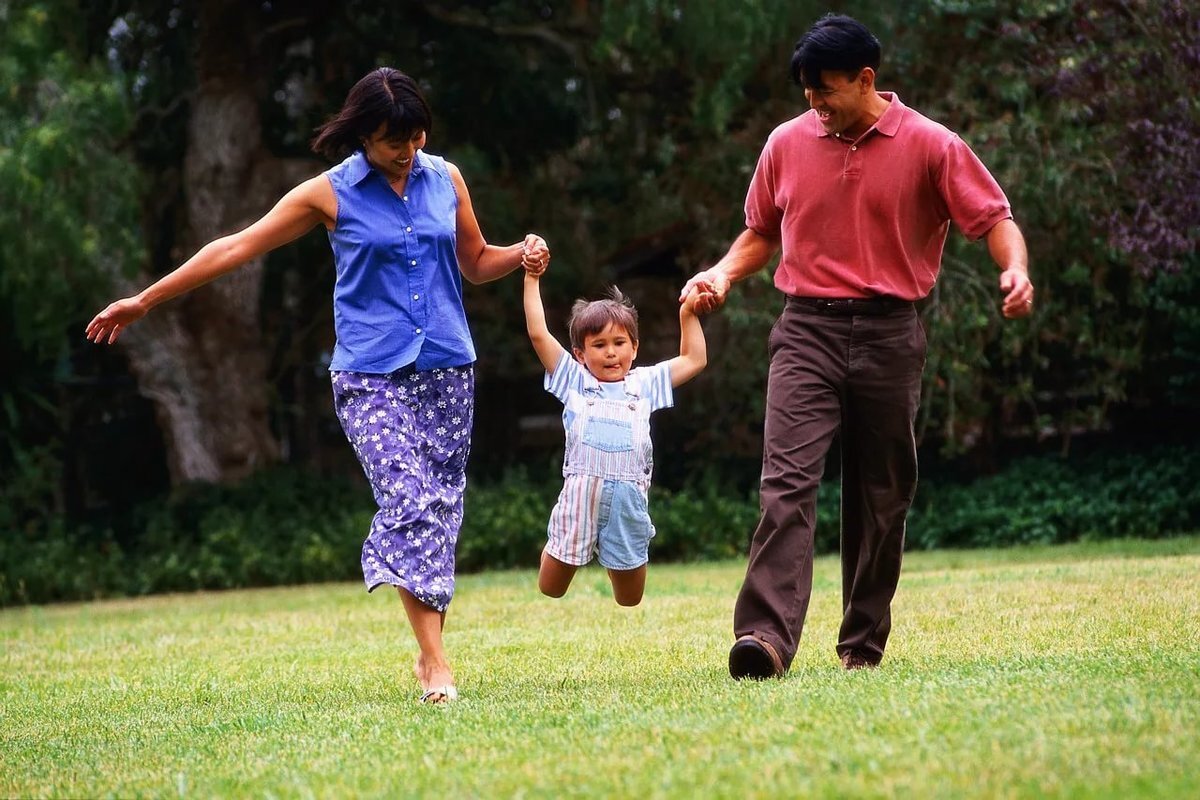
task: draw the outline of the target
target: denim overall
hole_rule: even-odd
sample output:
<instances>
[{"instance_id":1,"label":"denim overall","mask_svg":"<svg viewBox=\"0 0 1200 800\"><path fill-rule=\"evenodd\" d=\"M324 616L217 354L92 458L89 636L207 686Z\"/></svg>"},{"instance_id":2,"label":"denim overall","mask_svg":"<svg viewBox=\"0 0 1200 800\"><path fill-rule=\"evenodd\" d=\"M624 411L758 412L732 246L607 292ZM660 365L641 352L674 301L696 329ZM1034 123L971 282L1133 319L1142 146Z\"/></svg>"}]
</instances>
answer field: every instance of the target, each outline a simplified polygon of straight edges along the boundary
<instances>
[{"instance_id":1,"label":"denim overall","mask_svg":"<svg viewBox=\"0 0 1200 800\"><path fill-rule=\"evenodd\" d=\"M636 377L630 376L624 383L624 398L609 397L598 387L585 390L584 398L567 433L564 475L590 475L614 480L631 481L648 487L653 466L652 442L650 435L650 413L638 390Z\"/></svg>"},{"instance_id":2,"label":"denim overall","mask_svg":"<svg viewBox=\"0 0 1200 800\"><path fill-rule=\"evenodd\" d=\"M609 569L630 570L646 563L649 542L655 532L648 513L647 496L652 470L652 448L649 404L638 392L636 377L626 379L623 398L605 396L599 386L585 390L568 431L564 465L565 485L550 518L548 553L567 564L585 565L597 551L601 565Z\"/></svg>"}]
</instances>

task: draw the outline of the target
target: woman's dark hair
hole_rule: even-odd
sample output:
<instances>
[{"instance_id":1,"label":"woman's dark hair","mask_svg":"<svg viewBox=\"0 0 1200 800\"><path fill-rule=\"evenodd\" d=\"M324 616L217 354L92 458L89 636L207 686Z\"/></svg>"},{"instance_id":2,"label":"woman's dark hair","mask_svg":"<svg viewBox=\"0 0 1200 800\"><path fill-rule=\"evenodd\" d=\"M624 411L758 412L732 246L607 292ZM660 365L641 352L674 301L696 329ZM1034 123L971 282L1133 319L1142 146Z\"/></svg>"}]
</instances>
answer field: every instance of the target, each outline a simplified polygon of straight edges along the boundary
<instances>
[{"instance_id":1,"label":"woman's dark hair","mask_svg":"<svg viewBox=\"0 0 1200 800\"><path fill-rule=\"evenodd\" d=\"M881 55L880 42L865 26L848 16L827 14L815 23L797 42L791 62L791 77L796 84L809 88L824 89L821 79L821 71L841 72L851 76L857 75L866 66L878 71Z\"/></svg>"},{"instance_id":2,"label":"woman's dark hair","mask_svg":"<svg viewBox=\"0 0 1200 800\"><path fill-rule=\"evenodd\" d=\"M572 307L568 323L570 342L573 350L582 350L587 337L601 333L610 323L624 328L634 343L638 343L638 311L616 286L612 286L608 291L604 299L592 301L581 299L576 300Z\"/></svg>"},{"instance_id":3,"label":"woman's dark hair","mask_svg":"<svg viewBox=\"0 0 1200 800\"><path fill-rule=\"evenodd\" d=\"M352 87L340 111L319 127L311 145L314 151L335 161L360 146L362 140L372 135L382 125L386 124L385 136L402 138L411 136L419 131L431 132L432 115L428 104L416 83L411 77L393 68L379 67L366 75Z\"/></svg>"}]
</instances>

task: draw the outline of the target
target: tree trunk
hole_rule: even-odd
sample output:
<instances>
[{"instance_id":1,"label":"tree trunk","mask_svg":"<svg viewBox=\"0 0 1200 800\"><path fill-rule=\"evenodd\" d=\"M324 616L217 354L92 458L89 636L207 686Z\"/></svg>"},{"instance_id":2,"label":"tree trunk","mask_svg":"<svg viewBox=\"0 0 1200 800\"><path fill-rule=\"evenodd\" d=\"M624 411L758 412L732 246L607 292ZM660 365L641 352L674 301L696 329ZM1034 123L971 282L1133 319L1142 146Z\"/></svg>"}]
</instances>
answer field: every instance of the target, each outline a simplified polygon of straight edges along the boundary
<instances>
[{"instance_id":1,"label":"tree trunk","mask_svg":"<svg viewBox=\"0 0 1200 800\"><path fill-rule=\"evenodd\" d=\"M140 392L154 402L164 436L172 482L234 482L280 458L280 446L269 425L268 357L261 333L259 312L264 259L260 258L152 312L123 337ZM262 82L255 77L253 28L236 0L210 0L201 8L197 63L200 84L193 99L183 169L186 218L176 251L180 262L210 240L245 227L267 211L290 186L320 169L314 162L276 159L263 149L259 109Z\"/></svg>"}]
</instances>

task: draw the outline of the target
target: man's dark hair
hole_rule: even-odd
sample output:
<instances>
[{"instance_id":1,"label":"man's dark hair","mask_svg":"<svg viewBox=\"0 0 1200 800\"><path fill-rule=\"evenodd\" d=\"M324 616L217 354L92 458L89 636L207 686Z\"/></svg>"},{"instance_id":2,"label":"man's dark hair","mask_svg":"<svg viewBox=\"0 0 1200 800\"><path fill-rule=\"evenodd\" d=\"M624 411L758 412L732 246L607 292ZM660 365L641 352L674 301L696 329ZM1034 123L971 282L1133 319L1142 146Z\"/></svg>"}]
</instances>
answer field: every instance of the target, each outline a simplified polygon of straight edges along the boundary
<instances>
[{"instance_id":1,"label":"man's dark hair","mask_svg":"<svg viewBox=\"0 0 1200 800\"><path fill-rule=\"evenodd\" d=\"M807 88L825 88L821 80L822 71L840 72L852 76L857 75L865 66L877 71L880 64L881 50L879 41L864 25L849 16L828 14L815 23L797 42L791 62L791 75L794 83Z\"/></svg>"}]
</instances>

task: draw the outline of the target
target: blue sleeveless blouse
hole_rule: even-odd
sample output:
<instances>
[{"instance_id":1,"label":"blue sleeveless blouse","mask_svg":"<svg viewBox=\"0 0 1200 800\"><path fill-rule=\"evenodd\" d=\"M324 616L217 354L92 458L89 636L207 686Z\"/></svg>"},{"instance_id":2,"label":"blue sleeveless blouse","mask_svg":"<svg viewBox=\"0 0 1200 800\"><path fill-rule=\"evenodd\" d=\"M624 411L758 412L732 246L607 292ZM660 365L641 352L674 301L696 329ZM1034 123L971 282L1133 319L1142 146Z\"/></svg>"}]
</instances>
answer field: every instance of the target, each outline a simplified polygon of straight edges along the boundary
<instances>
[{"instance_id":1,"label":"blue sleeveless blouse","mask_svg":"<svg viewBox=\"0 0 1200 800\"><path fill-rule=\"evenodd\" d=\"M456 253L456 228L457 194L444 159L418 151L403 195L397 195L380 172L372 168L361 149L327 172L337 200L336 227L328 233L335 260L334 317L336 343L329 370L387 374L411 365L420 370L469 365L476 357L462 301L462 280Z\"/></svg>"}]
</instances>

